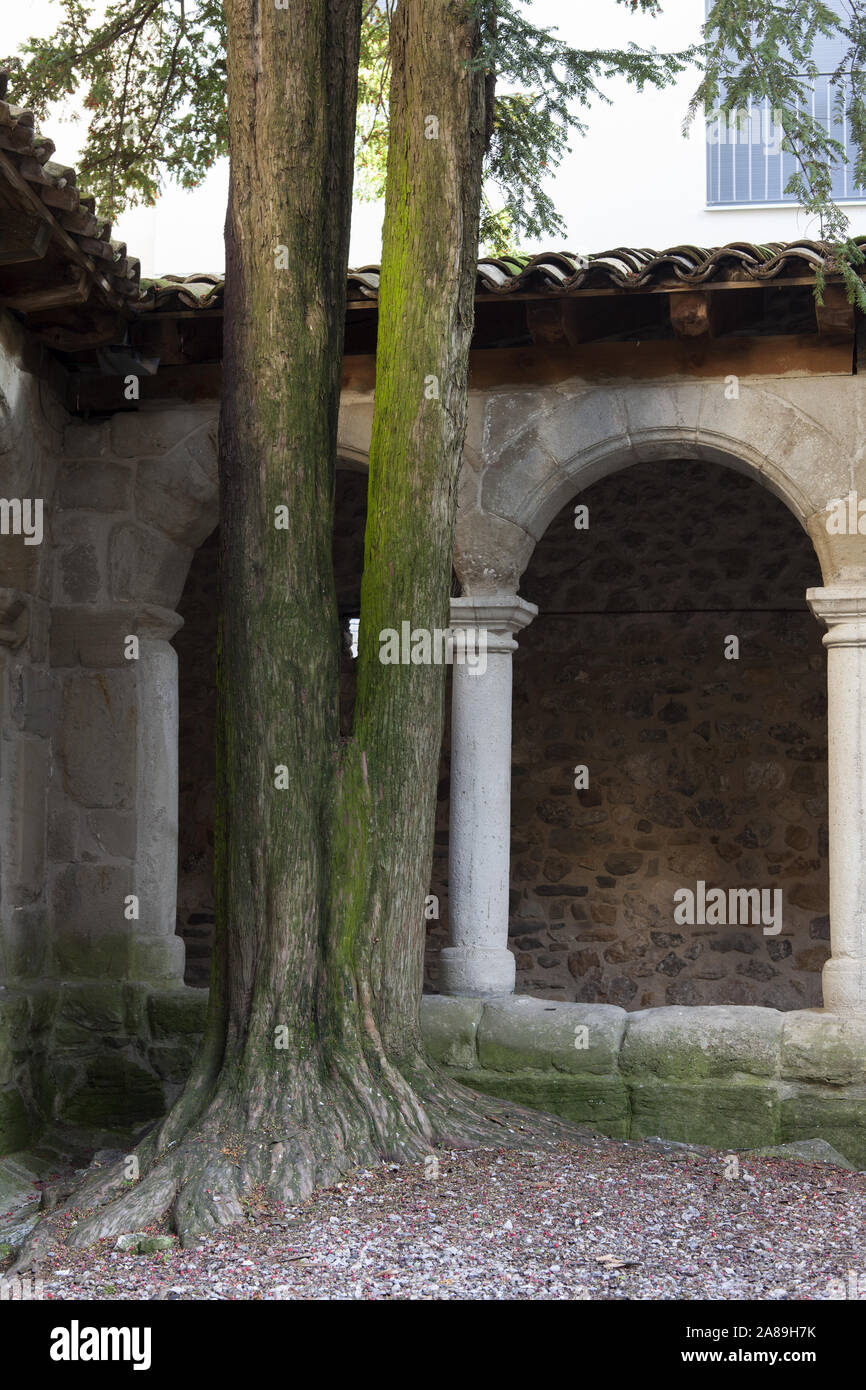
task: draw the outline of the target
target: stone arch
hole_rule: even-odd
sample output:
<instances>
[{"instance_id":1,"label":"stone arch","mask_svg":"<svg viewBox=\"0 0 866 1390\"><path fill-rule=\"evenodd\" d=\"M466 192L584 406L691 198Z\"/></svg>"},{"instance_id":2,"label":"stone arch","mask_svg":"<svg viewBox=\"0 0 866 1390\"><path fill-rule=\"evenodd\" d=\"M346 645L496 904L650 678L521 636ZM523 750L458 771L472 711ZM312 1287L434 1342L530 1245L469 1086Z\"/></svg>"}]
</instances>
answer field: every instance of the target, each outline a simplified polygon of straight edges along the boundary
<instances>
[{"instance_id":1,"label":"stone arch","mask_svg":"<svg viewBox=\"0 0 866 1390\"><path fill-rule=\"evenodd\" d=\"M828 500L846 494L852 485L851 453L814 408L813 382L796 380L768 385L740 384L738 399L725 399L724 383L695 380L673 383L586 386L491 394L485 404L477 471L463 487L454 563L467 594L484 594L515 587L540 536L568 499L610 473L636 462L691 457L717 463L750 476L781 499L812 538L826 583L866 578L866 540L862 537L830 537L824 524ZM849 410L848 378L833 383Z\"/></svg>"},{"instance_id":2,"label":"stone arch","mask_svg":"<svg viewBox=\"0 0 866 1390\"><path fill-rule=\"evenodd\" d=\"M814 548L788 508L749 477L701 459L640 462L604 477L577 497L590 506L590 530L576 533L569 500L546 530L523 577L521 595L540 610L520 639L514 659L510 932L520 992L546 984L566 998L621 1005L631 1010L668 1005L755 1004L787 1010L821 1006L820 973L828 949L825 673L820 630L804 603L807 587L821 583ZM703 881L724 892L773 883L783 907L779 937L721 926L713 936L698 914L693 925L676 925L674 893ZM572 788L571 770L581 766L588 780ZM726 659L730 634L736 634L736 660Z\"/></svg>"},{"instance_id":3,"label":"stone arch","mask_svg":"<svg viewBox=\"0 0 866 1390\"><path fill-rule=\"evenodd\" d=\"M492 632L513 634L495 651L496 680L455 684L454 717L466 729L465 747L484 746L494 709L500 724L510 726L512 637L538 610L517 595L518 584L540 536L563 505L587 485L628 464L675 458L705 459L745 473L776 494L811 537L825 586L808 590L808 605L827 626L829 727L831 957L823 971L824 1008L846 1014L866 1011L866 856L862 850L866 820L866 787L861 760L850 752L863 746L866 665L866 540L856 519L845 535L830 535L827 508L836 500L866 497L866 461L857 443L861 439L862 387L854 375L740 380L736 378L596 383L570 381L543 388L503 389L475 396L462 478L455 544L455 564L464 596L452 602L452 622L483 624ZM452 760L452 786L460 784L469 812L456 849L452 822L452 862L467 865L465 878L508 886L508 744L502 738L495 754L477 763L469 751ZM482 922L469 897L458 903L455 896L445 993L502 993L508 912L499 907ZM496 804L496 838L481 839L482 818Z\"/></svg>"}]
</instances>

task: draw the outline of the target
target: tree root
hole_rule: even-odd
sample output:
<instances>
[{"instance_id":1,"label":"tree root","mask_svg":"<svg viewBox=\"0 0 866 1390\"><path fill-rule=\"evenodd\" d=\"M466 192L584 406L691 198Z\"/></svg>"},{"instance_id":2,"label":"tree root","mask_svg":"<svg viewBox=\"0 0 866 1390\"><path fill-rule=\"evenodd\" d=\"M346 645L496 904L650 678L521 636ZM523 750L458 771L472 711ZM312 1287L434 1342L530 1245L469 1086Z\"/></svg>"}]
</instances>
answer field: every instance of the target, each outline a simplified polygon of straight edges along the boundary
<instances>
[{"instance_id":1,"label":"tree root","mask_svg":"<svg viewBox=\"0 0 866 1390\"><path fill-rule=\"evenodd\" d=\"M128 1159L88 1173L59 1208L45 1216L26 1240L10 1273L18 1274L38 1266L52 1247L64 1239L70 1213L79 1217L65 1235L66 1245L79 1249L166 1219L184 1248L245 1218L244 1200L257 1195L292 1206L308 1199L317 1187L329 1186L352 1171L381 1161L416 1162L439 1150L482 1148L536 1148L579 1143L589 1132L564 1120L466 1089L422 1060L394 1089L380 1079L377 1093L353 1075L340 1077L335 1087L280 1106L281 1115L257 1115L255 1129L248 1127L249 1116L228 1115L219 1100L213 1100L202 1117L189 1123L184 1137L162 1148L166 1134L178 1130L171 1116L135 1150L143 1176L132 1184L126 1178Z\"/></svg>"}]
</instances>

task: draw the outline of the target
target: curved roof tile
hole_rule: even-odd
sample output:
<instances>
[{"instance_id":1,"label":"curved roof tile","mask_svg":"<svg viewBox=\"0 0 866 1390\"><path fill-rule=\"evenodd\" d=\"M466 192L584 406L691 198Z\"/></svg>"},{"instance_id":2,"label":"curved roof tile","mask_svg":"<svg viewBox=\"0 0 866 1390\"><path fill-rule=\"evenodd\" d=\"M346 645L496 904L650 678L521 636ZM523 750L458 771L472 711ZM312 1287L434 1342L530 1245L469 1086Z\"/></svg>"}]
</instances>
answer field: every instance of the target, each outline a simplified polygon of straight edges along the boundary
<instances>
[{"instance_id":1,"label":"curved roof tile","mask_svg":"<svg viewBox=\"0 0 866 1390\"><path fill-rule=\"evenodd\" d=\"M584 257L571 252L548 252L533 256L484 257L477 262L476 295L501 296L548 292L559 295L585 290L612 289L636 291L685 285L701 286L713 280L747 283L811 274L820 268L831 275L835 267L829 244L803 239L797 242L764 244L737 242L711 249L685 244L664 249L617 247ZM186 276L170 275L143 281L135 309L169 311L187 308L221 309L224 276L198 273ZM376 264L348 270L347 289L349 302L377 303L381 268ZM857 243L866 246L866 237L857 237Z\"/></svg>"}]
</instances>

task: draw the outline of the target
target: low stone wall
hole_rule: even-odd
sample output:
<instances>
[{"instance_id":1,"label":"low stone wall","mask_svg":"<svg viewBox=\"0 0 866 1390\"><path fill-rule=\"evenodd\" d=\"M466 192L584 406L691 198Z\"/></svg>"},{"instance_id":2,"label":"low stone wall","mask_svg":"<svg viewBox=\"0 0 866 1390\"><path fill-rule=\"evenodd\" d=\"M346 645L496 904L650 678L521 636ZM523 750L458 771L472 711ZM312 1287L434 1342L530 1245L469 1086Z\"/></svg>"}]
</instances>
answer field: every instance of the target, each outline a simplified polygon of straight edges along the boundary
<instances>
[{"instance_id":1,"label":"low stone wall","mask_svg":"<svg viewBox=\"0 0 866 1390\"><path fill-rule=\"evenodd\" d=\"M473 1089L563 1116L612 1137L637 1139L655 1136L727 1150L748 1149L813 1138L823 1138L858 1167L866 1168L866 1020L843 1019L818 1011L787 1012L746 1006L666 1007L631 1013L612 1005L555 1002L520 996L490 1002L426 995L422 1008L422 1026L428 1051L459 1080Z\"/></svg>"},{"instance_id":2,"label":"low stone wall","mask_svg":"<svg viewBox=\"0 0 866 1390\"><path fill-rule=\"evenodd\" d=\"M181 987L160 989L146 983L113 981L48 982L32 988L0 988L0 1155L26 1148L48 1129L61 1139L96 1147L129 1137L146 1122L164 1114L185 1081L204 1028L208 991Z\"/></svg>"},{"instance_id":3,"label":"low stone wall","mask_svg":"<svg viewBox=\"0 0 866 1390\"><path fill-rule=\"evenodd\" d=\"M668 1007L630 1013L614 1005L569 1003L518 996L488 1002L429 995L422 1000L422 1030L429 1051L455 1078L476 1090L551 1112L615 1138L659 1137L729 1150L763 1147L796 1140L823 1138L858 1167L866 1167L866 1020L841 1019L819 1011L788 1012L744 1006ZM208 991L186 988L159 989L143 983L85 981L0 990L0 1155L28 1147L46 1130L83 1146L120 1142L167 1110L186 1078L204 1027Z\"/></svg>"}]
</instances>

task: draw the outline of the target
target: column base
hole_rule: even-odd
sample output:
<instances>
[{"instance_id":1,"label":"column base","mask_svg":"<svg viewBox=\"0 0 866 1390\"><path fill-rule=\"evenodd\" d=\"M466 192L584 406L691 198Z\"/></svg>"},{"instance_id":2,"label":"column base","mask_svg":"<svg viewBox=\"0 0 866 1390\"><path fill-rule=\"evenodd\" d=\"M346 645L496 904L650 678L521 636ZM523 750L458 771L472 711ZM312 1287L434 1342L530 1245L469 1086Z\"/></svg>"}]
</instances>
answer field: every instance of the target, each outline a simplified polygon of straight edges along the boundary
<instances>
[{"instance_id":1,"label":"column base","mask_svg":"<svg viewBox=\"0 0 866 1390\"><path fill-rule=\"evenodd\" d=\"M129 940L128 978L157 985L182 986L185 972L185 948L183 940L178 935L150 935L136 932Z\"/></svg>"},{"instance_id":2,"label":"column base","mask_svg":"<svg viewBox=\"0 0 866 1390\"><path fill-rule=\"evenodd\" d=\"M475 997L492 997L513 994L516 974L515 959L511 952L504 948L460 947L445 947L440 954L440 993L452 996Z\"/></svg>"},{"instance_id":3,"label":"column base","mask_svg":"<svg viewBox=\"0 0 866 1390\"><path fill-rule=\"evenodd\" d=\"M840 1016L866 1017L866 961L861 960L831 957L824 965L822 975L822 986L824 1011Z\"/></svg>"}]
</instances>

